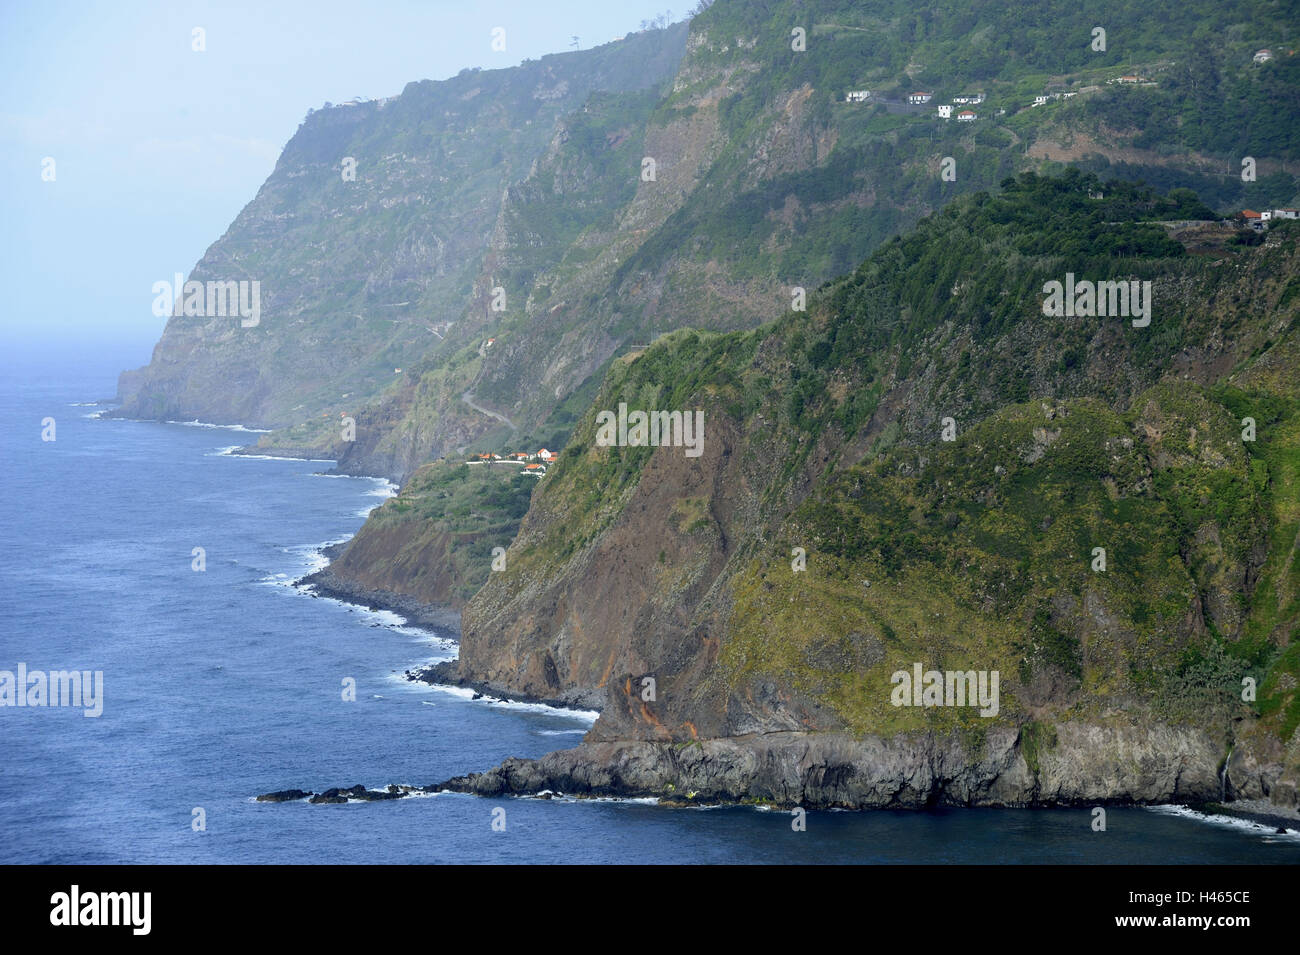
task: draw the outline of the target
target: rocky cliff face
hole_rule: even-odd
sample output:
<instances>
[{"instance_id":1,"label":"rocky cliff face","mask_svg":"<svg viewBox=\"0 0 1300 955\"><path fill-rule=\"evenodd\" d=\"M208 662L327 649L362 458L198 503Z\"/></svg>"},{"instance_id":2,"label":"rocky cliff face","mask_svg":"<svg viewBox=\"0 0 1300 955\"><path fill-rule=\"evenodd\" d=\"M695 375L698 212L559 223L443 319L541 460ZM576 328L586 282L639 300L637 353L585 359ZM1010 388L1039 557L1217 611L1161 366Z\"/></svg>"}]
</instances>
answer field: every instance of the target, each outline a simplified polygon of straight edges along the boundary
<instances>
[{"instance_id":1,"label":"rocky cliff face","mask_svg":"<svg viewBox=\"0 0 1300 955\"><path fill-rule=\"evenodd\" d=\"M829 733L778 732L678 744L639 742L588 743L535 760L511 759L491 771L457 778L435 787L493 797L547 792L600 796L654 795L675 804L756 803L786 807L862 809L917 809L945 806L971 807L1090 806L1119 799L1138 803L1205 802L1220 798L1220 785L1212 768L1221 751L1217 740L1200 732L1165 728L1114 728L1065 724L1058 728L1050 751L1038 754L1010 727L999 727L976 745L957 736L918 734L855 737Z\"/></svg>"},{"instance_id":2,"label":"rocky cliff face","mask_svg":"<svg viewBox=\"0 0 1300 955\"><path fill-rule=\"evenodd\" d=\"M255 327L228 316L171 318L149 366L122 378L123 414L284 426L359 408L378 396L405 390L399 377L424 356L453 348L458 337L448 328L476 322L465 312L486 257L504 192L545 151L561 118L576 110L593 92L649 89L673 75L685 41L685 25L642 33L590 51L549 57L506 70L467 71L448 81L411 83L398 97L314 111L290 140L266 184L191 272L190 281L259 280L262 312Z\"/></svg>"},{"instance_id":3,"label":"rocky cliff face","mask_svg":"<svg viewBox=\"0 0 1300 955\"><path fill-rule=\"evenodd\" d=\"M332 561L324 582L335 592L351 590L368 599L393 600L392 594L425 605L435 605L459 610L490 575L495 550L501 553L515 535L537 479L506 463L472 465L448 462L423 466L410 479L399 494L374 511L363 528ZM366 592L383 592L382 597L366 597Z\"/></svg>"},{"instance_id":4,"label":"rocky cliff face","mask_svg":"<svg viewBox=\"0 0 1300 955\"><path fill-rule=\"evenodd\" d=\"M667 785L736 794L747 772L756 791L865 805L1156 798L1203 791L1229 750L1229 784L1247 792L1294 793L1297 721L1295 440L1295 243L1284 227L1256 249L1186 190L1145 191L1078 176L1007 178L1061 159L1174 187L1197 185L1211 208L1294 203L1300 140L1284 117L1300 83L1299 59L1256 70L1249 53L1283 29L1272 4L1191 2L1159 12L1114 1L1084 12L1077 4L746 3L721 0L685 27L636 35L611 47L409 88L393 100L311 115L258 197L194 271L194 278L263 278L263 321L173 319L149 367L123 376L124 413L276 425L262 448L336 457L342 470L410 480L402 496L379 511L333 568L343 583L466 607L460 677L519 694L603 701L603 715L580 753L505 770L480 785L515 788L557 778L616 788ZM425 462L472 448L566 447L533 494L527 515L460 527L450 485L435 489ZM942 670L999 671L1005 700L993 721L961 709L893 706L890 675L917 662ZM705 411L703 452L598 444L595 413L618 407ZM1044 282L1150 282L1152 317L1043 314ZM912 89L987 94L977 123L947 123L904 102ZM1085 41L1102 13L1124 42L1093 52ZM1259 182L1238 184L1241 143L1250 141ZM503 572L484 571L484 550L512 539ZM344 182L336 165L358 157L358 179ZM1085 777L1121 762L1097 791ZM1109 82L1137 68L1149 85ZM1257 441L1241 440L1246 417L1261 428ZM1257 682L1258 700L1241 699L1242 679ZM1030 108L1037 90L1060 96Z\"/></svg>"},{"instance_id":5,"label":"rocky cliff face","mask_svg":"<svg viewBox=\"0 0 1300 955\"><path fill-rule=\"evenodd\" d=\"M148 367L122 376L123 414L250 423L283 429L262 441L263 450L336 456L343 471L406 478L422 463L474 444L527 437L562 443L587 398L616 354L674 328L748 329L781 313L796 294L852 269L880 243L959 194L993 187L1005 176L1043 161L1033 141L1068 142L1072 160L1088 168L1120 163L1131 178L1209 189L1216 206L1246 197L1210 167L1249 139L1262 177L1249 202L1289 199L1300 145L1281 122L1296 82L1294 63L1251 72L1249 38L1276 30L1268 4L1191 4L1169 23L1109 3L1125 52L1091 52L1025 34L1015 4L978 11L880 1L872 10L829 1L756 5L720 1L687 25L634 34L622 42L512 68L414 84L389 101L324 109L308 117L258 196L194 269L195 280L259 280L263 317L250 329L231 319L174 318ZM918 84L947 97L978 87L988 96L978 124L944 122L901 101ZM1074 5L1057 1L1033 11L1063 31L1092 29ZM1156 87L1122 88L1106 81L1138 62L1148 63ZM1024 90L1041 86L1078 94L1032 110ZM1193 23L1234 39L1218 48L1193 50ZM1243 104L1205 124L1211 93ZM791 22L805 23L809 44L792 50ZM845 103L844 92L866 87L874 94L870 103ZM355 440L341 438L340 417L357 421ZM345 182L342 163L355 158L356 178ZM972 33L972 17L996 24Z\"/></svg>"},{"instance_id":6,"label":"rocky cliff face","mask_svg":"<svg viewBox=\"0 0 1300 955\"><path fill-rule=\"evenodd\" d=\"M603 691L607 702L588 742L612 744L516 769L529 779L572 784L587 756L609 757L626 792L649 780L720 793L739 770L711 763L718 740L775 733L782 742L774 793L808 781L803 735L1010 732L998 759L1024 760L1024 726L1042 724L1044 738L1069 738L1063 765L1008 782L1002 763L971 799L980 803L1088 799L1081 777L1128 747L1160 749L1160 733L1180 740L1161 769L1138 761L1145 784L1109 776L1117 794L1198 792L1215 780L1231 739L1270 768L1239 773L1253 787L1285 792L1297 770L1283 753L1294 733L1295 685L1287 652L1298 611L1289 597L1297 531L1291 511L1291 386L1265 371L1295 347L1297 254L1291 233L1254 252L1229 243L1233 232L1208 225L1173 242L1161 225L1116 222L1133 196L1081 213L1148 252L1091 261L1098 274L1151 274L1158 315L1146 330L1125 319L1043 317L1043 282L1068 266L1053 240L1088 228L1064 211L1097 186L1079 178L1049 185L1030 179L999 199L951 210L823 293L808 315L794 314L755 333L715 336L679 333L617 364L563 456L539 487L501 574L493 574L465 610L460 677L547 699ZM689 459L680 448L606 448L595 442L595 412L625 402L629 408L707 408L703 454ZM1001 712L989 723L965 710L894 707L890 675L918 663L941 670L1001 672ZM915 794L891 796L873 755L835 755L862 787L844 797L868 806L925 800L967 785L938 773ZM995 222L1015 222L1018 241L1040 251L962 291L960 275L1004 240ZM1240 700L1243 678L1278 688L1260 713ZM706 740L702 765L682 765L672 746ZM957 278L914 284L934 261L949 262ZM1242 441L1242 418L1271 421L1266 439ZM931 750L909 750L912 767L933 765ZM525 785L496 775L473 786ZM1052 352L1058 373L1036 375ZM1098 571L1096 546L1110 562Z\"/></svg>"}]
</instances>

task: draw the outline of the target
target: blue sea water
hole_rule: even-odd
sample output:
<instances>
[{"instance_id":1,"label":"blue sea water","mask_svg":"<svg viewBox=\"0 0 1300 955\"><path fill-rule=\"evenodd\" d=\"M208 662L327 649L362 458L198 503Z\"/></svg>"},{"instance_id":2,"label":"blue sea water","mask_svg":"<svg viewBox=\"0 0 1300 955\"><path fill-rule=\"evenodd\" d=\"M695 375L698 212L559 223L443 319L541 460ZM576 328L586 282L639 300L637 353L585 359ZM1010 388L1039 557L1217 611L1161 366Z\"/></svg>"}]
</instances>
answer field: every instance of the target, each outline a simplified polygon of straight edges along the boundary
<instances>
[{"instance_id":1,"label":"blue sea water","mask_svg":"<svg viewBox=\"0 0 1300 955\"><path fill-rule=\"evenodd\" d=\"M403 669L456 652L448 636L406 627L400 619L304 594L289 583L319 564L318 546L353 534L387 491L381 480L322 476L329 463L239 458L220 452L256 436L224 429L96 418L91 402L113 393L117 370L138 362L139 355L10 353L0 372L0 670L99 670L105 678L103 716L88 719L77 709L0 707L0 863L282 863L575 862L1243 863L1300 862L1300 839L1238 824L1214 824L1155 809L1109 809L1105 833L1093 832L1088 811L974 810L808 814L806 832L793 831L786 813L734 808L682 811L640 802L495 800L449 795L350 805L258 804L252 797L274 789L429 782L577 743L590 719L544 708L490 703L402 680ZM45 417L55 418L56 441L40 440ZM506 808L506 831L491 828L495 807ZM191 569L195 547L205 550L206 571ZM342 699L346 678L356 680L356 702ZM207 829L194 832L195 808L202 809Z\"/></svg>"}]
</instances>

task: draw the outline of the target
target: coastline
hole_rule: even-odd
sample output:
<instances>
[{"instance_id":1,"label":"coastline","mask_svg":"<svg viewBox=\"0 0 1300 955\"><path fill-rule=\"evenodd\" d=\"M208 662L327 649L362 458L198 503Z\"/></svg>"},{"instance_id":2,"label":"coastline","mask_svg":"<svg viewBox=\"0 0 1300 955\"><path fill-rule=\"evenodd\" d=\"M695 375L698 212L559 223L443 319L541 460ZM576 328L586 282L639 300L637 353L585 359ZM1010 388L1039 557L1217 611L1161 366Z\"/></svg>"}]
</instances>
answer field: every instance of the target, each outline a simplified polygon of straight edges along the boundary
<instances>
[{"instance_id":1,"label":"coastline","mask_svg":"<svg viewBox=\"0 0 1300 955\"><path fill-rule=\"evenodd\" d=\"M1215 802L1189 805L1188 809L1203 816L1210 817L1225 817L1247 821L1282 832L1300 833L1300 811L1275 804L1263 799L1246 799L1223 803Z\"/></svg>"},{"instance_id":2,"label":"coastline","mask_svg":"<svg viewBox=\"0 0 1300 955\"><path fill-rule=\"evenodd\" d=\"M485 772L473 772L429 786L388 786L386 791L369 790L359 786L317 794L300 790L286 790L257 797L259 801L290 801L302 798L314 803L390 800L408 795L456 792L487 796L549 798L553 795L579 799L654 800L661 805L679 807L722 806L804 806L808 808L928 808L928 804L892 800L848 806L828 792L820 795L767 792L765 796L743 795L731 786L715 787L707 794L663 784L682 769L678 755L658 751L648 762L660 762L654 786L626 771L637 761L642 772L650 768L642 762L649 753L641 752L628 762L629 750L647 746L644 741L606 741L553 752L533 761L513 758ZM325 597L357 606L399 614L411 624L460 640L462 614L448 606L423 603L414 597L386 590L365 588L335 574L328 565L293 581L293 586L314 597ZM1185 809L1188 815L1213 824L1236 819L1279 833L1300 833L1300 812L1259 799L1222 803L1190 799L1182 803L1117 800L1115 805L1142 805L1157 809ZM403 673L408 681L474 690L476 698L538 704L570 710L599 710L601 702L581 694L545 699L515 693L505 687L460 678L457 659L412 667ZM306 455L260 455L254 445L227 452L252 458L282 457L336 463ZM320 553L332 562L350 545L352 537L320 547ZM199 422L162 422L228 430L252 430L236 425L212 425ZM1059 803L1030 801L1018 805L1042 808L1074 805L1073 799ZM708 744L744 747L744 739L699 741ZM967 805L1000 805L977 799ZM380 479L377 475L345 475ZM672 763L676 772L663 773ZM648 744L657 751L663 744Z\"/></svg>"},{"instance_id":3,"label":"coastline","mask_svg":"<svg viewBox=\"0 0 1300 955\"><path fill-rule=\"evenodd\" d=\"M1090 809L1100 806L1139 807L1171 813L1205 824L1257 829L1258 834L1300 836L1300 813L1258 799L1224 804L1207 800L1204 785L1150 789L1143 799L1069 786L1048 791L1013 762L997 760L1003 779L990 779L976 768L950 776L936 767L957 767L931 738L856 740L832 734L792 732L675 743L664 741L589 741L533 759L513 757L486 771L469 773L425 786L388 786L386 791L329 790L322 794L288 789L256 797L261 801L366 801L456 792L486 798L564 798L582 800L653 800L661 806L679 808L728 806L863 811L874 809L925 811L937 808Z\"/></svg>"},{"instance_id":4,"label":"coastline","mask_svg":"<svg viewBox=\"0 0 1300 955\"><path fill-rule=\"evenodd\" d=\"M448 606L427 604L406 595L384 590L364 588L336 575L328 565L294 581L294 586L315 596L326 597L373 610L383 610L399 614L414 626L443 631L451 630L457 642L460 636L460 613ZM350 543L350 538L321 547L321 553L332 562Z\"/></svg>"},{"instance_id":5,"label":"coastline","mask_svg":"<svg viewBox=\"0 0 1300 955\"><path fill-rule=\"evenodd\" d=\"M365 588L339 576L327 566L294 581L294 586L312 595L329 598L368 609L393 612L405 618L410 625L435 630L442 636L450 636L458 642L461 634L461 613L449 606L424 603L410 596L382 589ZM481 697L508 702L546 705L554 708L579 711L600 711L605 699L587 694L576 693L554 698L545 698L522 694L500 685L464 679L458 674L458 661L454 659L430 664L412 666L403 672L407 680L435 686L453 686L474 691L476 699ZM344 551L350 539L323 546L321 553L331 561Z\"/></svg>"}]
</instances>

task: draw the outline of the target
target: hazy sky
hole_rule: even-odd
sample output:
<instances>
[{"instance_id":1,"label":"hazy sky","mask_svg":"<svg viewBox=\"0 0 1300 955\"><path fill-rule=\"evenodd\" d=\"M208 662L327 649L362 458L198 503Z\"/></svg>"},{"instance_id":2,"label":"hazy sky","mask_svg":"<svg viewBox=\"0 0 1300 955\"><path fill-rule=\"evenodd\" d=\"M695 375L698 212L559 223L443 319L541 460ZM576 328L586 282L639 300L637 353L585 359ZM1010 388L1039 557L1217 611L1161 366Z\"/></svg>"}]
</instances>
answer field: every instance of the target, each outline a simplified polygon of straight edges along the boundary
<instances>
[{"instance_id":1,"label":"hazy sky","mask_svg":"<svg viewBox=\"0 0 1300 955\"><path fill-rule=\"evenodd\" d=\"M263 1L243 3L127 2L109 3L0 0L0 278L3 282L3 342L42 340L75 345L129 345L143 363L165 320L151 314L152 283L190 269L254 195L310 106L397 94L409 81L446 78L466 67L498 68L570 48L575 34L583 48L601 44L670 9L666 0L499 0L400 2ZM491 50L491 30L498 25L506 29L506 52ZM192 50L193 28L205 30L206 51ZM42 181L42 162L53 157L55 181Z\"/></svg>"}]
</instances>

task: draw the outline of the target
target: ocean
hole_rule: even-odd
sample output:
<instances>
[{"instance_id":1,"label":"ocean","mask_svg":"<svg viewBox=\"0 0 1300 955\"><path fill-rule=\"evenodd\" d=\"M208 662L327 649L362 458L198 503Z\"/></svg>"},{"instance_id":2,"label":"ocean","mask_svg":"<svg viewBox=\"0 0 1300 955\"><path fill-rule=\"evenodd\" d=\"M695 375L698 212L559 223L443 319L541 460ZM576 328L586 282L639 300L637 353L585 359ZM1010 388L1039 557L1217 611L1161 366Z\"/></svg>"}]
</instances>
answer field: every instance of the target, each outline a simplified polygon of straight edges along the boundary
<instances>
[{"instance_id":1,"label":"ocean","mask_svg":"<svg viewBox=\"0 0 1300 955\"><path fill-rule=\"evenodd\" d=\"M356 533L367 511L393 492L383 480L324 475L331 463L235 457L227 449L256 440L253 433L201 425L98 418L120 368L138 364L141 355L102 349L73 354L18 348L3 359L0 402L0 670L102 672L102 714L92 718L76 707L0 707L0 863L1077 863L1300 863L1300 838L1238 821L1211 821L1174 808L1109 808L1105 832L1093 832L1088 810L942 810L923 812L810 812L805 831L793 831L789 813L745 808L673 809L643 801L491 800L448 794L362 805L257 804L257 794L279 789L431 782L578 743L595 715L472 699L467 693L406 682L406 668L455 655L454 635L409 627L401 618L309 595L292 582L323 564L320 547ZM54 441L42 441L45 418L54 418ZM492 827L496 808L505 809L505 830ZM355 701L345 699L346 681L355 681Z\"/></svg>"}]
</instances>

